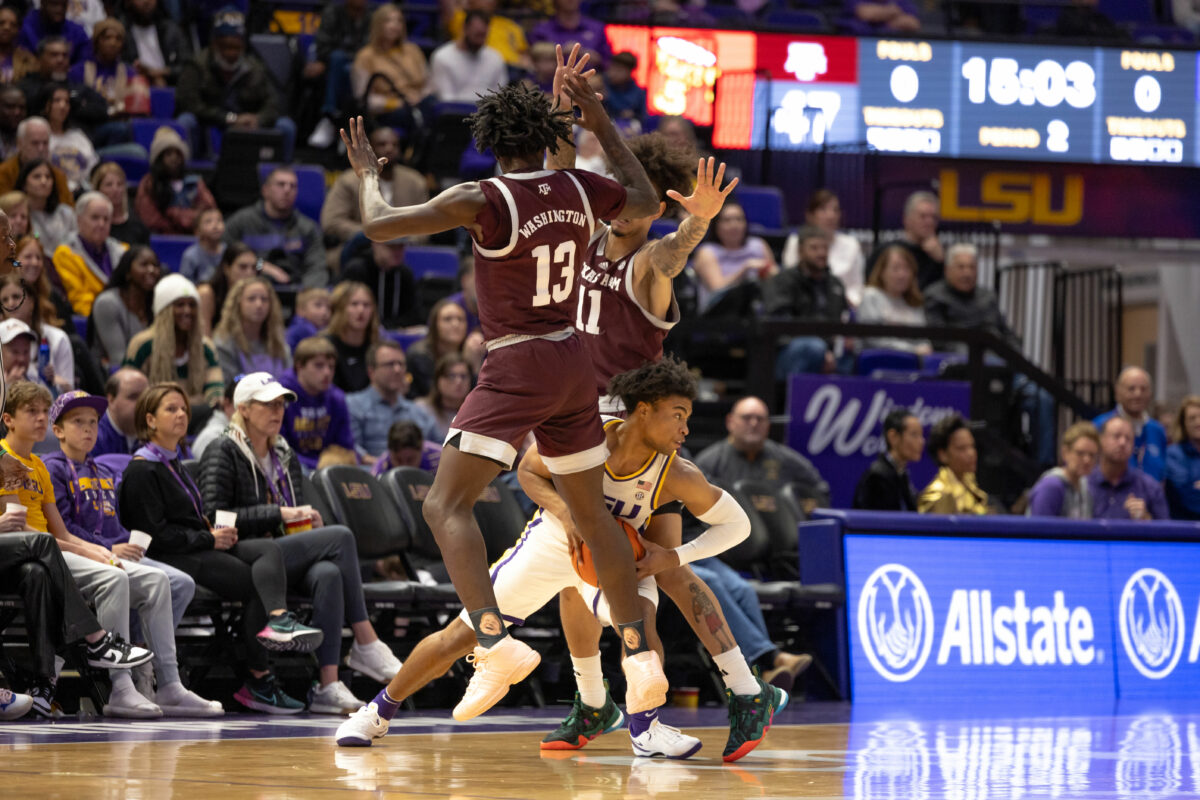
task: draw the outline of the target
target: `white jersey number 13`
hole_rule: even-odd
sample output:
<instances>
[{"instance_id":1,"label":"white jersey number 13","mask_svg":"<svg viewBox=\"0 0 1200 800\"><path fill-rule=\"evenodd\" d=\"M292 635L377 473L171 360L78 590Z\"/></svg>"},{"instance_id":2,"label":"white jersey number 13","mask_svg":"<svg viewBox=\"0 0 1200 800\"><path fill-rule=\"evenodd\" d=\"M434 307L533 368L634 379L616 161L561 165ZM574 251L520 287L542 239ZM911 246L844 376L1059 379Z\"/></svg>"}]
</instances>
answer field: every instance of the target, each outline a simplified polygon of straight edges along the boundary
<instances>
[{"instance_id":1,"label":"white jersey number 13","mask_svg":"<svg viewBox=\"0 0 1200 800\"><path fill-rule=\"evenodd\" d=\"M537 259L536 292L532 300L532 306L537 307L550 305L552 301L558 304L568 299L572 292L575 267L576 244L572 241L565 241L558 245L554 252L553 265L561 267L561 281L551 286L551 250L549 245L542 245L532 249L532 255Z\"/></svg>"}]
</instances>

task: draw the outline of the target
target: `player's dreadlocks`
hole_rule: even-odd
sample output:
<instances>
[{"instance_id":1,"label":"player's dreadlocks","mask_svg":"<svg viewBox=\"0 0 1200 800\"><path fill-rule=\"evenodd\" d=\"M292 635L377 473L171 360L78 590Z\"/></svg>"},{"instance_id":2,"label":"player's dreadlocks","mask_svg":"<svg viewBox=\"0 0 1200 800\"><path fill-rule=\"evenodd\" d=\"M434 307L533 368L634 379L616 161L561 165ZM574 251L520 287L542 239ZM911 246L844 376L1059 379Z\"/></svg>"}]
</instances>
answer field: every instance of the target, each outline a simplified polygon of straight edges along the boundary
<instances>
[{"instance_id":1,"label":"player's dreadlocks","mask_svg":"<svg viewBox=\"0 0 1200 800\"><path fill-rule=\"evenodd\" d=\"M694 189L697 165L697 154L690 148L673 146L667 138L659 133L655 132L635 137L628 141L629 148L645 170L650 181L659 194L662 201L666 202L668 216L678 204L665 194L672 189L687 197Z\"/></svg>"},{"instance_id":2,"label":"player's dreadlocks","mask_svg":"<svg viewBox=\"0 0 1200 800\"><path fill-rule=\"evenodd\" d=\"M640 401L651 405L669 396L682 396L693 401L697 393L697 381L685 363L668 354L659 361L645 363L639 368L621 373L611 378L608 387L608 395L619 397L628 411L632 413Z\"/></svg>"},{"instance_id":3,"label":"player's dreadlocks","mask_svg":"<svg viewBox=\"0 0 1200 800\"><path fill-rule=\"evenodd\" d=\"M572 128L572 114L568 111L552 112L550 101L543 92L519 82L510 84L481 96L478 102L476 112L466 118L479 151L490 148L497 158L510 158L534 155L544 151L557 152L559 139L569 140Z\"/></svg>"}]
</instances>

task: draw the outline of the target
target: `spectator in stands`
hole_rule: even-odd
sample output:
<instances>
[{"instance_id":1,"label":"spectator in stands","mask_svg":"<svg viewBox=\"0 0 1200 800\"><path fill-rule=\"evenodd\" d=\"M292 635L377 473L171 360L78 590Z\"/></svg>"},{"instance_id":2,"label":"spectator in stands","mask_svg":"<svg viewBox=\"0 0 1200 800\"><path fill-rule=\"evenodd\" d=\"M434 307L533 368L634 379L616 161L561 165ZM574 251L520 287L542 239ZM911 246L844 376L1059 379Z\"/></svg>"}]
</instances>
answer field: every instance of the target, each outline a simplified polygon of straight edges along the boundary
<instances>
[{"instance_id":1,"label":"spectator in stands","mask_svg":"<svg viewBox=\"0 0 1200 800\"><path fill-rule=\"evenodd\" d=\"M770 427L768 406L759 397L747 396L738 400L726 417L727 438L706 448L697 455L693 462L711 479L730 485L740 479L764 480L777 484L796 483L813 504L805 509L806 514L814 507L828 506L830 493L828 485L809 461L797 451L768 437Z\"/></svg>"},{"instance_id":2,"label":"spectator in stands","mask_svg":"<svg viewBox=\"0 0 1200 800\"><path fill-rule=\"evenodd\" d=\"M554 0L555 16L537 23L531 30L528 37L530 44L544 42L562 46L564 53L569 52L575 43L580 44L582 50L591 54L590 68L602 69L606 65L611 65L610 52L603 22L581 14L581 0ZM636 61L627 69L631 70L636 67Z\"/></svg>"},{"instance_id":3,"label":"spectator in stands","mask_svg":"<svg viewBox=\"0 0 1200 800\"><path fill-rule=\"evenodd\" d=\"M37 52L39 43L50 37L62 37L68 43L70 64L82 62L92 57L92 44L87 30L77 23L67 19L67 0L42 0L40 7L26 15L18 39L19 45L32 52Z\"/></svg>"},{"instance_id":4,"label":"spectator in stands","mask_svg":"<svg viewBox=\"0 0 1200 800\"><path fill-rule=\"evenodd\" d=\"M337 387L347 393L359 391L366 388L370 382L367 369L366 354L371 345L379 339L380 326L374 295L368 286L361 283L345 281L336 285L331 297L331 317L329 325L322 335L336 348L337 358L334 382Z\"/></svg>"},{"instance_id":5,"label":"spectator in stands","mask_svg":"<svg viewBox=\"0 0 1200 800\"><path fill-rule=\"evenodd\" d=\"M332 451L348 454L353 463L355 446L345 394L332 383L338 354L332 343L325 337L310 337L299 342L293 352L294 368L280 378L280 383L297 394L297 401L288 405L284 418L282 432L306 471L314 470L325 453Z\"/></svg>"},{"instance_id":6,"label":"spectator in stands","mask_svg":"<svg viewBox=\"0 0 1200 800\"><path fill-rule=\"evenodd\" d=\"M985 515L991 513L988 495L979 486L976 480L977 454L974 437L967 421L959 414L950 414L937 421L931 428L928 441L928 451L940 468L932 481L921 492L917 500L918 511L922 513Z\"/></svg>"},{"instance_id":7,"label":"spectator in stands","mask_svg":"<svg viewBox=\"0 0 1200 800\"><path fill-rule=\"evenodd\" d=\"M271 278L284 285L323 286L330 281L321 231L315 222L295 209L299 180L291 167L280 166L272 170L263 183L261 200L232 214L226 222L226 242L245 242L261 257L279 268L285 275L270 274Z\"/></svg>"},{"instance_id":8,"label":"spectator in stands","mask_svg":"<svg viewBox=\"0 0 1200 800\"><path fill-rule=\"evenodd\" d=\"M220 320L213 337L225 381L232 381L236 375L254 372L266 372L272 375L281 375L291 367L291 354L286 344L282 310L278 297L269 281L261 277L253 277L237 282L228 294Z\"/></svg>"},{"instance_id":9,"label":"spectator in stands","mask_svg":"<svg viewBox=\"0 0 1200 800\"><path fill-rule=\"evenodd\" d=\"M17 130L22 120L26 117L27 107L25 95L18 86L7 83L0 87L0 159L7 160L17 155ZM0 22L2 22L5 10L11 12L11 7L0 6Z\"/></svg>"},{"instance_id":10,"label":"spectator in stands","mask_svg":"<svg viewBox=\"0 0 1200 800\"><path fill-rule=\"evenodd\" d=\"M795 319L843 322L849 315L849 307L841 281L829 271L827 263L829 235L824 229L805 225L798 233L801 258L797 268L779 272L765 287L763 309L765 315ZM781 380L792 374L829 372L833 371L848 372L853 364L853 354L849 352L837 353L838 343L835 337L798 336L792 338L780 352L776 362L776 377Z\"/></svg>"},{"instance_id":11,"label":"spectator in stands","mask_svg":"<svg viewBox=\"0 0 1200 800\"><path fill-rule=\"evenodd\" d=\"M1101 41L1126 42L1130 40L1130 34L1118 25L1108 16L1097 8L1097 0L1072 0L1072 2L1061 9L1055 23L1054 32L1058 36L1084 39L1090 42Z\"/></svg>"},{"instance_id":12,"label":"spectator in stands","mask_svg":"<svg viewBox=\"0 0 1200 800\"><path fill-rule=\"evenodd\" d=\"M1165 459L1168 439L1165 427L1148 412L1153 395L1151 378L1145 370L1135 366L1128 366L1121 371L1114 385L1116 405L1113 409L1096 417L1093 422L1100 429L1110 417L1119 416L1130 422L1134 432L1133 449L1130 460L1130 466L1142 470L1152 478L1161 482L1165 475Z\"/></svg>"},{"instance_id":13,"label":"spectator in stands","mask_svg":"<svg viewBox=\"0 0 1200 800\"><path fill-rule=\"evenodd\" d=\"M363 705L338 678L343 623L350 626L354 639L347 665L380 682L388 682L401 667L391 650L380 641L367 615L354 536L346 526L327 523L305 501L300 465L281 432L286 406L297 397L266 372L255 372L240 379L234 397L235 410L224 436L207 449L202 465L204 506L211 515L223 509L237 513L239 540L274 539L282 554L289 583L313 598L313 625L325 635L316 653L320 679L307 696L310 713L345 714Z\"/></svg>"},{"instance_id":14,"label":"spectator in stands","mask_svg":"<svg viewBox=\"0 0 1200 800\"><path fill-rule=\"evenodd\" d=\"M192 456L196 459L202 459L204 453L212 443L224 436L226 428L235 411L233 399L237 383L230 381L226 383L220 405L214 407L211 415L197 434L191 445Z\"/></svg>"},{"instance_id":15,"label":"spectator in stands","mask_svg":"<svg viewBox=\"0 0 1200 800\"><path fill-rule=\"evenodd\" d=\"M871 273L855 316L857 322L894 325L926 326L923 296L917 284L917 264L908 248L898 244L891 244L880 251L877 260L872 266ZM864 340L864 347L892 349L924 355L933 351L928 339L910 339L895 337L872 337Z\"/></svg>"},{"instance_id":16,"label":"spectator in stands","mask_svg":"<svg viewBox=\"0 0 1200 800\"><path fill-rule=\"evenodd\" d=\"M22 169L29 163L35 160L49 160L50 127L48 122L42 117L29 117L18 123L16 138L17 152L0 164L0 193L21 188L18 181ZM58 201L69 206L74 205L74 198L69 188L66 177L60 170L52 167L53 184L57 194Z\"/></svg>"},{"instance_id":17,"label":"spectator in stands","mask_svg":"<svg viewBox=\"0 0 1200 800\"><path fill-rule=\"evenodd\" d=\"M201 492L178 457L178 448L187 431L191 413L187 398L174 383L158 383L146 391L136 409L137 433L147 444L138 451L126 470L119 489L120 523L127 529L152 533L149 555L189 574L200 585L227 599L244 603L242 642L250 675L234 698L245 707L270 713L298 713L304 705L280 690L271 671L266 648L308 651L315 649L323 638L321 632L300 624L286 605L287 578L284 559L275 541L268 539L242 539L234 526L214 528L203 513Z\"/></svg>"},{"instance_id":18,"label":"spectator in stands","mask_svg":"<svg viewBox=\"0 0 1200 800\"><path fill-rule=\"evenodd\" d=\"M748 227L744 210L737 202L727 199L710 230L707 241L696 250L692 263L700 284L700 303L702 309L713 307L723 294L735 285L767 279L775 275L778 271L773 252L767 242L760 237L748 235Z\"/></svg>"},{"instance_id":19,"label":"spectator in stands","mask_svg":"<svg viewBox=\"0 0 1200 800\"><path fill-rule=\"evenodd\" d=\"M289 350L294 350L298 343L303 339L315 336L329 324L331 315L329 291L321 286L300 291L296 298L295 312L284 336Z\"/></svg>"},{"instance_id":20,"label":"spectator in stands","mask_svg":"<svg viewBox=\"0 0 1200 800\"><path fill-rule=\"evenodd\" d=\"M370 133L368 138L377 156L388 161L380 170L379 183L384 198L389 204L399 207L422 204L429 199L429 193L424 176L416 170L400 162L402 157L399 137L394 129L386 126L378 126ZM359 198L359 179L353 169L347 169L340 174L327 195L321 212L320 225L326 237L331 237L344 244L362 231L362 225Z\"/></svg>"},{"instance_id":21,"label":"spectator in stands","mask_svg":"<svg viewBox=\"0 0 1200 800\"><path fill-rule=\"evenodd\" d=\"M919 288L924 292L931 284L943 278L945 251L937 235L937 228L940 220L939 199L929 191L919 191L910 195L905 202L903 217L903 232L901 238L896 241L909 249L918 264ZM868 257L867 263L875 264L883 245Z\"/></svg>"},{"instance_id":22,"label":"spectator in stands","mask_svg":"<svg viewBox=\"0 0 1200 800\"><path fill-rule=\"evenodd\" d=\"M818 189L809 196L806 208L806 224L816 226L828 232L830 236L828 266L833 275L839 278L845 288L847 300L852 308L857 308L862 299L865 271L865 262L862 249L857 239L839 230L843 218L839 197L828 189ZM781 257L781 264L785 269L797 266L800 258L798 233L793 232L786 240Z\"/></svg>"},{"instance_id":23,"label":"spectator in stands","mask_svg":"<svg viewBox=\"0 0 1200 800\"><path fill-rule=\"evenodd\" d=\"M915 0L847 0L847 11L862 26L854 26L855 30L865 33L914 33L922 29L918 9Z\"/></svg>"},{"instance_id":24,"label":"spectator in stands","mask_svg":"<svg viewBox=\"0 0 1200 800\"><path fill-rule=\"evenodd\" d=\"M1176 442L1167 448L1165 472L1165 492L1172 519L1191 520L1200 520L1200 395L1189 395L1182 399L1178 413Z\"/></svg>"},{"instance_id":25,"label":"spectator in stands","mask_svg":"<svg viewBox=\"0 0 1200 800\"><path fill-rule=\"evenodd\" d=\"M1095 426L1090 422L1076 422L1064 433L1061 443L1062 466L1053 467L1042 475L1031 489L1027 511L1028 516L1047 516L1074 519L1092 519L1093 503L1090 495L1087 478L1094 470L1100 450L1100 438Z\"/></svg>"},{"instance_id":26,"label":"spectator in stands","mask_svg":"<svg viewBox=\"0 0 1200 800\"><path fill-rule=\"evenodd\" d=\"M137 437L135 419L135 409L138 401L149 385L145 373L130 367L121 367L110 375L105 386L107 409L100 419L96 444L92 451L93 456L115 453L132 455L137 445Z\"/></svg>"},{"instance_id":27,"label":"spectator in stands","mask_svg":"<svg viewBox=\"0 0 1200 800\"><path fill-rule=\"evenodd\" d=\"M34 234L51 252L70 239L77 229L77 220L74 208L62 202L54 187L55 169L46 159L32 159L25 164L17 178L16 188L29 198L31 209L31 225Z\"/></svg>"},{"instance_id":28,"label":"spectator in stands","mask_svg":"<svg viewBox=\"0 0 1200 800\"><path fill-rule=\"evenodd\" d=\"M95 338L93 350L106 370L123 362L130 340L150 325L153 319L153 306L154 290L162 275L162 267L157 255L148 245L133 246L122 255L105 288L96 298L92 308L92 328Z\"/></svg>"},{"instance_id":29,"label":"spectator in stands","mask_svg":"<svg viewBox=\"0 0 1200 800\"><path fill-rule=\"evenodd\" d=\"M402 346L389 339L381 339L370 347L367 353L367 368L371 383L366 389L347 395L346 400L351 420L351 425L357 452L364 463L371 464L386 452L388 432L395 421L406 419L414 421L427 439L435 439L437 425L431 414L417 403L406 398L410 383L405 355Z\"/></svg>"},{"instance_id":30,"label":"spectator in stands","mask_svg":"<svg viewBox=\"0 0 1200 800\"><path fill-rule=\"evenodd\" d=\"M412 272L405 262L407 238L400 238L385 242L367 242L342 264L341 280L356 281L374 288L382 324L389 329L403 328L424 323L418 300L417 285Z\"/></svg>"},{"instance_id":31,"label":"spectator in stands","mask_svg":"<svg viewBox=\"0 0 1200 800\"><path fill-rule=\"evenodd\" d=\"M74 389L76 379L74 354L69 340L54 312L53 304L47 299L43 300L34 295L34 287L27 287L16 271L0 277L0 306L4 320L20 321L33 333L35 344L31 349L30 362L25 379L48 388L54 396Z\"/></svg>"},{"instance_id":32,"label":"spectator in stands","mask_svg":"<svg viewBox=\"0 0 1200 800\"><path fill-rule=\"evenodd\" d=\"M211 280L220 262L226 246L224 239L225 228L224 217L220 210L214 207L202 210L196 216L194 230L196 241L185 249L181 257L179 272L194 282L199 283Z\"/></svg>"},{"instance_id":33,"label":"spectator in stands","mask_svg":"<svg viewBox=\"0 0 1200 800\"><path fill-rule=\"evenodd\" d=\"M27 235L17 240L15 251L16 257L20 265L20 275L26 287L31 287L36 293L39 301L48 300L54 309L54 316L62 321L72 318L73 311L63 291L52 283L52 277L46 268L49 263L41 243L34 235Z\"/></svg>"},{"instance_id":34,"label":"spectator in stands","mask_svg":"<svg viewBox=\"0 0 1200 800\"><path fill-rule=\"evenodd\" d=\"M198 298L196 287L182 275L172 274L162 278L155 287L153 306L154 318L152 326L132 337L126 352L125 364L142 370L152 383L176 382L186 390L190 409L205 406L204 415L206 419L208 407L218 405L223 388L222 374L212 342L200 332L197 318Z\"/></svg>"},{"instance_id":35,"label":"spectator in stands","mask_svg":"<svg viewBox=\"0 0 1200 800\"><path fill-rule=\"evenodd\" d=\"M25 74L37 69L37 60L32 51L18 43L18 35L21 24L20 14L12 5L0 6L0 82L10 84L23 78Z\"/></svg>"},{"instance_id":36,"label":"spectator in stands","mask_svg":"<svg viewBox=\"0 0 1200 800\"><path fill-rule=\"evenodd\" d=\"M61 395L50 408L49 419L61 449L44 459L63 524L76 545L86 543L111 551L119 560L118 565L100 564L83 555L68 553L63 557L86 596L95 596L98 614L113 617L103 622L129 637L129 607L137 609L143 629L155 653L154 667L158 680L153 700L138 693L129 673L113 674L113 695L104 710L105 716L155 717L159 716L210 717L223 715L221 703L205 700L182 686L176 658L175 630L195 590L195 581L180 569L146 558L144 548L130 543L130 533L117 520L117 487L121 476L92 458L99 418L106 411L106 400L77 390ZM118 592L104 590L119 582L128 583ZM115 599L125 594L127 602Z\"/></svg>"},{"instance_id":37,"label":"spectator in stands","mask_svg":"<svg viewBox=\"0 0 1200 800\"><path fill-rule=\"evenodd\" d=\"M610 115L615 119L635 120L644 127L647 117L647 104L646 91L633 80L633 73L637 68L637 58L633 53L626 51L612 56L604 73L604 104Z\"/></svg>"},{"instance_id":38,"label":"spectator in stands","mask_svg":"<svg viewBox=\"0 0 1200 800\"><path fill-rule=\"evenodd\" d=\"M31 210L29 198L25 193L18 190L13 190L0 196L0 211L4 212L8 218L9 224L9 235L16 241L31 234L30 216Z\"/></svg>"},{"instance_id":39,"label":"spectator in stands","mask_svg":"<svg viewBox=\"0 0 1200 800\"><path fill-rule=\"evenodd\" d=\"M416 400L417 406L427 411L436 422L436 427L428 438L438 442L444 441L455 417L473 384L473 374L471 366L461 354L452 352L439 358L433 375L432 386L429 394Z\"/></svg>"},{"instance_id":40,"label":"spectator in stands","mask_svg":"<svg viewBox=\"0 0 1200 800\"><path fill-rule=\"evenodd\" d=\"M124 25L116 18L105 18L97 24L93 33L94 54L92 58L75 64L68 73L70 83L83 85L97 92L106 102L110 117L121 117L128 114L148 114L150 110L149 80L138 73L132 64L125 63L122 57L125 48L126 32Z\"/></svg>"},{"instance_id":41,"label":"spectator in stands","mask_svg":"<svg viewBox=\"0 0 1200 800\"><path fill-rule=\"evenodd\" d=\"M419 426L414 421L401 419L393 423L388 431L386 452L376 460L371 470L372 474L378 477L383 475L391 469L402 466L419 468L434 474L440 460L442 445L425 439Z\"/></svg>"},{"instance_id":42,"label":"spectator in stands","mask_svg":"<svg viewBox=\"0 0 1200 800\"><path fill-rule=\"evenodd\" d=\"M150 231L130 208L126 174L119 164L110 161L101 163L93 169L90 181L91 185L109 199L113 206L113 214L110 235L119 241L128 245L141 244L149 244Z\"/></svg>"},{"instance_id":43,"label":"spectator in stands","mask_svg":"<svg viewBox=\"0 0 1200 800\"><path fill-rule=\"evenodd\" d=\"M467 320L468 336L480 330L474 270L474 258L461 259L458 275L460 291L446 298L460 305L466 314Z\"/></svg>"},{"instance_id":44,"label":"spectator in stands","mask_svg":"<svg viewBox=\"0 0 1200 800\"><path fill-rule=\"evenodd\" d=\"M35 361L34 354L37 343L36 336L28 325L18 320L0 321L0 353L2 357L6 386L18 382L28 382L27 375Z\"/></svg>"},{"instance_id":45,"label":"spectator in stands","mask_svg":"<svg viewBox=\"0 0 1200 800\"><path fill-rule=\"evenodd\" d=\"M219 312L223 309L226 296L233 285L242 280L259 274L259 269L270 277L275 277L271 270L279 269L262 261L251 249L239 241L227 244L217 268L208 282L200 284L197 288L200 299L200 318L202 330L209 336L219 321Z\"/></svg>"},{"instance_id":46,"label":"spectator in stands","mask_svg":"<svg viewBox=\"0 0 1200 800\"><path fill-rule=\"evenodd\" d=\"M531 70L523 79L528 85L549 95L553 92L553 80L558 64L554 45L548 42L539 42L531 45L530 50Z\"/></svg>"},{"instance_id":47,"label":"spectator in stands","mask_svg":"<svg viewBox=\"0 0 1200 800\"><path fill-rule=\"evenodd\" d=\"M152 232L161 234L186 235L193 233L198 215L204 210L217 208L212 194L200 176L186 171L186 164L190 157L190 147L174 129L164 125L155 132L150 149L150 169L138 184L135 200L135 207L141 220Z\"/></svg>"},{"instance_id":48,"label":"spectator in stands","mask_svg":"<svg viewBox=\"0 0 1200 800\"><path fill-rule=\"evenodd\" d=\"M324 4L314 42L314 58L305 64L302 75L305 80L312 81L324 77L324 101L321 108L322 117L309 140L309 146L322 149L333 143L338 125L334 121L342 118L343 98L351 96L350 70L354 55L366 44L371 21L366 0L334 0Z\"/></svg>"},{"instance_id":49,"label":"spectator in stands","mask_svg":"<svg viewBox=\"0 0 1200 800\"><path fill-rule=\"evenodd\" d=\"M127 30L123 60L130 64L155 87L173 86L177 83L184 64L192 60L193 56L191 40L176 21L163 11L158 0L125 0L121 19Z\"/></svg>"},{"instance_id":50,"label":"spectator in stands","mask_svg":"<svg viewBox=\"0 0 1200 800\"><path fill-rule=\"evenodd\" d=\"M908 466L921 460L925 441L920 419L907 408L897 407L889 412L883 422L883 435L886 447L858 481L852 504L853 509L916 512L917 504Z\"/></svg>"},{"instance_id":51,"label":"spectator in stands","mask_svg":"<svg viewBox=\"0 0 1200 800\"><path fill-rule=\"evenodd\" d=\"M446 27L451 39L460 39L467 26L467 17L473 12L480 14L486 22L486 34L483 38L484 43L499 54L508 66L528 71L531 65L528 54L529 47L524 28L514 20L497 13L497 0L466 0L465 9L456 10L448 21Z\"/></svg>"},{"instance_id":52,"label":"spectator in stands","mask_svg":"<svg viewBox=\"0 0 1200 800\"><path fill-rule=\"evenodd\" d=\"M353 95L369 113L380 119L407 129L419 126L425 114L431 110L428 68L425 56L420 47L407 39L403 12L398 5L386 3L379 6L372 15L368 42L356 55L350 72Z\"/></svg>"},{"instance_id":53,"label":"spectator in stands","mask_svg":"<svg viewBox=\"0 0 1200 800\"><path fill-rule=\"evenodd\" d=\"M408 347L407 357L412 378L412 396L423 397L432 391L434 373L437 362L446 355L453 353L465 355L468 334L466 316L461 306L448 298L444 298L436 302L429 313L426 336Z\"/></svg>"},{"instance_id":54,"label":"spectator in stands","mask_svg":"<svg viewBox=\"0 0 1200 800\"><path fill-rule=\"evenodd\" d=\"M1113 415L1100 424L1100 456L1097 468L1087 477L1088 489L1093 501L1092 517L1098 519L1163 520L1171 518L1161 483L1140 469L1131 465L1135 439L1133 426L1126 417Z\"/></svg>"},{"instance_id":55,"label":"spectator in stands","mask_svg":"<svg viewBox=\"0 0 1200 800\"><path fill-rule=\"evenodd\" d=\"M503 57L495 50L485 44L488 30L488 17L480 11L472 10L465 13L461 35L437 48L431 55L429 86L432 95L442 102L474 103L478 96L508 83L508 71Z\"/></svg>"},{"instance_id":56,"label":"spectator in stands","mask_svg":"<svg viewBox=\"0 0 1200 800\"><path fill-rule=\"evenodd\" d=\"M926 320L929 326L989 329L1009 342L1014 347L1020 348L1020 340L1009 326L1000 307L995 291L978 283L978 252L973 244L956 244L948 250L943 278L923 288ZM965 351L965 345L952 345L953 349ZM874 257L870 263L877 263Z\"/></svg>"},{"instance_id":57,"label":"spectator in stands","mask_svg":"<svg viewBox=\"0 0 1200 800\"><path fill-rule=\"evenodd\" d=\"M72 125L70 89L64 84L49 86L45 94L45 104L42 110L50 126L51 133L49 147L51 163L66 175L69 188L73 192L87 185L87 176L100 160L91 141L81 128Z\"/></svg>"},{"instance_id":58,"label":"spectator in stands","mask_svg":"<svg viewBox=\"0 0 1200 800\"><path fill-rule=\"evenodd\" d=\"M1200 4L1193 0L1173 0L1170 4L1171 10L1170 15L1174 24L1189 31L1194 35L1200 32Z\"/></svg>"},{"instance_id":59,"label":"spectator in stands","mask_svg":"<svg viewBox=\"0 0 1200 800\"><path fill-rule=\"evenodd\" d=\"M78 315L89 316L96 295L102 291L127 247L110 236L112 204L103 194L90 190L80 197L75 210L77 232L69 234L66 240L53 251L52 261L73 308Z\"/></svg>"},{"instance_id":60,"label":"spectator in stands","mask_svg":"<svg viewBox=\"0 0 1200 800\"><path fill-rule=\"evenodd\" d=\"M290 163L295 144L296 128L292 118L280 114L279 100L265 67L257 57L247 51L244 15L234 7L226 6L215 14L209 46L181 67L176 96L178 120L189 132L189 139L194 143L200 141L200 125L226 130L277 129L283 136L283 160Z\"/></svg>"}]
</instances>

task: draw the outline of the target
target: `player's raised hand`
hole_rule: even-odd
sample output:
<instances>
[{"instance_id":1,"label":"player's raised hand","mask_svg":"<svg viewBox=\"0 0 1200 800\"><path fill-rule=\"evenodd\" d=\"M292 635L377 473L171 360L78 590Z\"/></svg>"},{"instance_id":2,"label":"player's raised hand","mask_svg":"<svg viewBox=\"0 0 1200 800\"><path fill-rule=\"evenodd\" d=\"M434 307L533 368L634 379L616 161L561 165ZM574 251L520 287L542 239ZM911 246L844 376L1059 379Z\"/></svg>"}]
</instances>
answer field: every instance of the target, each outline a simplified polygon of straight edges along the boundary
<instances>
[{"instance_id":1,"label":"player's raised hand","mask_svg":"<svg viewBox=\"0 0 1200 800\"><path fill-rule=\"evenodd\" d=\"M585 79L590 77L595 73L595 69L583 70L590 58L590 53L581 51L580 43L575 43L568 56L564 59L562 45L556 45L557 65L552 85L552 93L556 110L569 110L572 104L564 89L564 80L566 75L575 72L581 74Z\"/></svg>"},{"instance_id":2,"label":"player's raised hand","mask_svg":"<svg viewBox=\"0 0 1200 800\"><path fill-rule=\"evenodd\" d=\"M580 116L577 121L579 125L588 130L595 131L605 124L612 124L601 102L601 95L593 91L586 78L577 71L564 71L563 82L563 90L573 106L578 107L580 111Z\"/></svg>"},{"instance_id":3,"label":"player's raised hand","mask_svg":"<svg viewBox=\"0 0 1200 800\"><path fill-rule=\"evenodd\" d=\"M349 119L349 136L345 128L340 130L340 136L347 149L347 154L351 165L356 175L361 179L366 172L378 174L381 168L387 163L387 159L377 157L366 135L363 116Z\"/></svg>"},{"instance_id":4,"label":"player's raised hand","mask_svg":"<svg viewBox=\"0 0 1200 800\"><path fill-rule=\"evenodd\" d=\"M667 190L666 195L676 201L689 215L708 220L713 219L721 209L726 198L738 184L739 180L735 178L725 187L721 188L726 166L722 161L718 166L715 158L709 157L708 159L700 158L698 164L696 184L692 194L686 198L674 190Z\"/></svg>"}]
</instances>

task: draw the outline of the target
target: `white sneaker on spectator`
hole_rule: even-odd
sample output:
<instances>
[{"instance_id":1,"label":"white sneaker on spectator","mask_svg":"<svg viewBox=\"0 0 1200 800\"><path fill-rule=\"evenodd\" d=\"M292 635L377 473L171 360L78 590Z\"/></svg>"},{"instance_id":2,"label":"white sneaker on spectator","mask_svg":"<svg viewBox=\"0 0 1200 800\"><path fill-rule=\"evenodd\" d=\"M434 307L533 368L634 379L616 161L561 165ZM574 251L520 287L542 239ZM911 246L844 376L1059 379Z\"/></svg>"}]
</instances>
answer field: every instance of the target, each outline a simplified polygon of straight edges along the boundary
<instances>
[{"instance_id":1,"label":"white sneaker on spectator","mask_svg":"<svg viewBox=\"0 0 1200 800\"><path fill-rule=\"evenodd\" d=\"M310 713L333 714L344 716L350 714L363 705L362 701L354 696L348 688L340 681L335 681L324 686L314 684L308 695Z\"/></svg>"},{"instance_id":2,"label":"white sneaker on spectator","mask_svg":"<svg viewBox=\"0 0 1200 800\"><path fill-rule=\"evenodd\" d=\"M401 662L386 644L379 640L364 645L354 642L345 660L345 664L350 668L359 672L380 683L388 683L399 671L401 667Z\"/></svg>"},{"instance_id":3,"label":"white sneaker on spectator","mask_svg":"<svg viewBox=\"0 0 1200 800\"><path fill-rule=\"evenodd\" d=\"M308 140L308 145L316 149L324 149L328 147L333 143L336 132L332 121L327 117L323 117L314 129Z\"/></svg>"}]
</instances>

